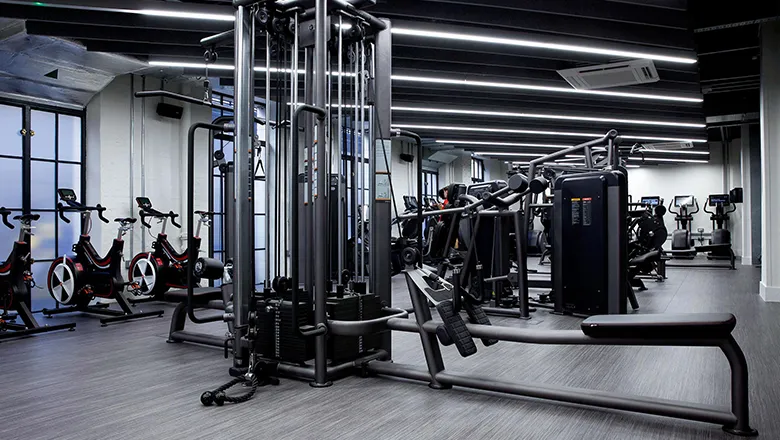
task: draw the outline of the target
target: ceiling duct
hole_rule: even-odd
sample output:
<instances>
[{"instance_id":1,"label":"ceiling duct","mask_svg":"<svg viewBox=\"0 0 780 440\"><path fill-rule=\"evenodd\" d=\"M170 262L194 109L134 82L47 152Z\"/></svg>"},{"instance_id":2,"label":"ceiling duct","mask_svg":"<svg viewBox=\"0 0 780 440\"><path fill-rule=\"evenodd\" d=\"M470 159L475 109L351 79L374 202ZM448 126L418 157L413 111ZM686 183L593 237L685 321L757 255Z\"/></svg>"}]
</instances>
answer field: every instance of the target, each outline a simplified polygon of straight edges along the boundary
<instances>
[{"instance_id":1,"label":"ceiling duct","mask_svg":"<svg viewBox=\"0 0 780 440\"><path fill-rule=\"evenodd\" d=\"M584 90L599 89L656 82L660 80L658 73L652 60L646 59L642 59L625 62L560 70L558 72L573 88Z\"/></svg>"},{"instance_id":2,"label":"ceiling duct","mask_svg":"<svg viewBox=\"0 0 780 440\"><path fill-rule=\"evenodd\" d=\"M26 34L23 20L0 19L0 94L22 98L29 97L51 102L55 105L59 103L69 106L85 107L88 102L117 76L134 72L147 67L146 63L129 57L99 52L90 52L83 46L75 42L59 38Z\"/></svg>"}]
</instances>

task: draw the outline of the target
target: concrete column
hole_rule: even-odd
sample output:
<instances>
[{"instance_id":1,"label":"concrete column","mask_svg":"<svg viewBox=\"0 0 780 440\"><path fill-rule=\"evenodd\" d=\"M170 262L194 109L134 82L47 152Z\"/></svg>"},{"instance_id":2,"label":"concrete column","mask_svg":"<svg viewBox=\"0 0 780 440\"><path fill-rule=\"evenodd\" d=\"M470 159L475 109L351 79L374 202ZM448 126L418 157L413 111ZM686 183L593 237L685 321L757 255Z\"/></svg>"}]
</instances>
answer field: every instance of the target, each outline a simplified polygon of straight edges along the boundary
<instances>
[{"instance_id":1,"label":"concrete column","mask_svg":"<svg viewBox=\"0 0 780 440\"><path fill-rule=\"evenodd\" d=\"M780 169L780 22L763 23L761 30L761 84L760 103L761 123L762 215L762 277L760 287L761 297L766 301L780 301L780 238L775 229L780 222L780 171L772 171Z\"/></svg>"},{"instance_id":2,"label":"concrete column","mask_svg":"<svg viewBox=\"0 0 780 440\"><path fill-rule=\"evenodd\" d=\"M743 202L739 208L741 211L741 222L736 227L741 228L741 261L743 265L752 265L752 235L751 182L750 175L751 171L750 150L750 132L749 125L745 124L741 128L740 163L740 170L741 180L739 184L743 189Z\"/></svg>"}]
</instances>

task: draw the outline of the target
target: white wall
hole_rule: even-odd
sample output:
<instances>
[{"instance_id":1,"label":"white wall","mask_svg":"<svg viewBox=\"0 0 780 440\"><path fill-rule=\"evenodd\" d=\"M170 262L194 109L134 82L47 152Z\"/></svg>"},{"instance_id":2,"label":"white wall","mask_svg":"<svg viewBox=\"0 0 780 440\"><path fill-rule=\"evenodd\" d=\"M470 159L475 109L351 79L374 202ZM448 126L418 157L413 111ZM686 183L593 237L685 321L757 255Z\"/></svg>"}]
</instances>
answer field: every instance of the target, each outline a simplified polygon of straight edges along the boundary
<instances>
[{"instance_id":1,"label":"white wall","mask_svg":"<svg viewBox=\"0 0 780 440\"><path fill-rule=\"evenodd\" d=\"M700 211L693 215L694 219L691 226L694 238L698 238L698 228L704 228L705 241L712 229L710 215L704 212L704 205L709 194L715 194L727 192L731 187L724 186L724 179L722 155L722 146L718 143L710 143L710 162L706 164L684 163L655 166L646 166L639 168L630 168L628 177L629 191L636 203L644 196L658 196L662 197L667 208L673 200L675 195L694 195L699 203ZM665 220L666 227L670 234L677 228L673 213L667 213ZM733 228L729 225L734 236Z\"/></svg>"},{"instance_id":2,"label":"white wall","mask_svg":"<svg viewBox=\"0 0 780 440\"><path fill-rule=\"evenodd\" d=\"M182 120L160 117L155 110L160 99L147 98L145 103L140 99L131 97L130 75L125 75L116 79L90 101L87 107L87 156L86 163L87 185L86 191L88 204L100 203L108 208L106 215L109 219L128 216L137 217L138 210L132 197L148 196L156 208L164 212L172 210L180 214L181 231L170 225L167 231L172 243L181 249L189 229L186 223L186 187L187 133L190 125L199 121L207 122L211 120L211 108L168 101L173 104L184 106ZM210 173L207 157L211 155L207 131L199 131L196 140L195 210L208 208L208 184ZM105 224L94 218L92 235L94 243L99 252L104 252L109 248L117 230L115 223ZM152 239L138 222L131 237L126 235L125 258L129 259L136 253L149 249ZM194 90L187 85L166 83L166 90L197 96L203 96L203 89ZM158 90L162 82L155 78L146 78L146 90ZM131 119L134 119L133 162L131 166ZM135 76L135 91L141 91L141 77ZM208 239L208 231L204 229L201 235L205 243ZM145 153L142 164L142 149ZM144 240L146 249L141 248Z\"/></svg>"}]
</instances>

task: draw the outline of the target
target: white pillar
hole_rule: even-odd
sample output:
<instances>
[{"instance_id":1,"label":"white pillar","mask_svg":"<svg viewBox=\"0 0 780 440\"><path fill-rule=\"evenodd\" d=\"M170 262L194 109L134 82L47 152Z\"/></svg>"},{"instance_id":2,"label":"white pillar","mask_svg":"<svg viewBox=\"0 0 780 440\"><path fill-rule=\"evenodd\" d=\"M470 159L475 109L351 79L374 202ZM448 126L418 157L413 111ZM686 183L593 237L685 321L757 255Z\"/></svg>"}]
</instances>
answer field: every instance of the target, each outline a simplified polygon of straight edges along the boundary
<instances>
[{"instance_id":1,"label":"white pillar","mask_svg":"<svg viewBox=\"0 0 780 440\"><path fill-rule=\"evenodd\" d=\"M761 92L760 96L761 130L762 206L762 275L760 287L761 297L766 301L780 301L780 237L775 229L780 222L780 172L772 172L776 169L780 171L780 22L763 23L761 30Z\"/></svg>"},{"instance_id":2,"label":"white pillar","mask_svg":"<svg viewBox=\"0 0 780 440\"><path fill-rule=\"evenodd\" d=\"M752 220L751 197L751 177L750 146L749 125L742 125L741 136L740 161L740 172L741 180L739 184L743 189L743 202L740 206L741 212L741 222L737 227L741 228L741 248L741 259L742 265L749 266L753 264L752 259Z\"/></svg>"}]
</instances>

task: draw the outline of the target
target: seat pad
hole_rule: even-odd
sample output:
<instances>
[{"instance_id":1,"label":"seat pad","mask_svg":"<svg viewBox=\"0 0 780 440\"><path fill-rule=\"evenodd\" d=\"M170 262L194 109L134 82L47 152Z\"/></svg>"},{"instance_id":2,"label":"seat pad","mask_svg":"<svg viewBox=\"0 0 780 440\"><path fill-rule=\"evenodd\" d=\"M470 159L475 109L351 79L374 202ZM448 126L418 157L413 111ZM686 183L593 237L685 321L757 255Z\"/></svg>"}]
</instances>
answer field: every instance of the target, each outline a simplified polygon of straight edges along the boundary
<instances>
[{"instance_id":1,"label":"seat pad","mask_svg":"<svg viewBox=\"0 0 780 440\"><path fill-rule=\"evenodd\" d=\"M581 329L586 335L596 338L637 339L723 339L731 333L736 324L736 319L732 313L696 313L694 314L648 314L626 315L599 315L590 317L582 322Z\"/></svg>"}]
</instances>

